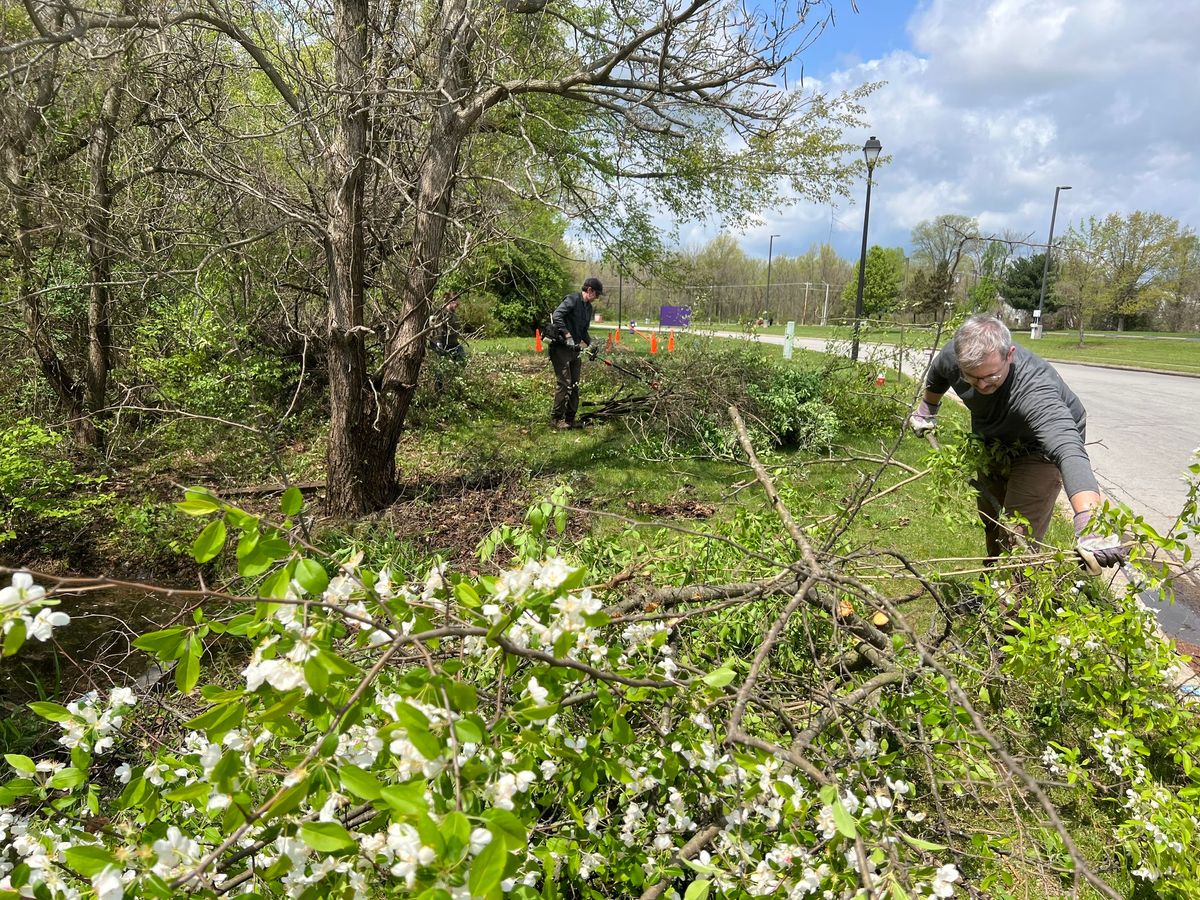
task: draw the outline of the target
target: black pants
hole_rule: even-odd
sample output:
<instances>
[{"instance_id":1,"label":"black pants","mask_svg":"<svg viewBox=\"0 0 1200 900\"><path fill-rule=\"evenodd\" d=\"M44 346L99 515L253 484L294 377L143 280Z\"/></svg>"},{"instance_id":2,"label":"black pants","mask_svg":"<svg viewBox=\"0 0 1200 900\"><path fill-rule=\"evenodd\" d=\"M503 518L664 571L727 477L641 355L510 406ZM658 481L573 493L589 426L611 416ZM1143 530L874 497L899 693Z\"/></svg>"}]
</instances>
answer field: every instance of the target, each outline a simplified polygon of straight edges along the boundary
<instances>
[{"instance_id":1,"label":"black pants","mask_svg":"<svg viewBox=\"0 0 1200 900\"><path fill-rule=\"evenodd\" d=\"M551 418L554 422L563 421L570 425L574 424L579 402L579 388L581 369L579 350L557 342L551 342L549 346L549 355L556 378L556 388Z\"/></svg>"}]
</instances>

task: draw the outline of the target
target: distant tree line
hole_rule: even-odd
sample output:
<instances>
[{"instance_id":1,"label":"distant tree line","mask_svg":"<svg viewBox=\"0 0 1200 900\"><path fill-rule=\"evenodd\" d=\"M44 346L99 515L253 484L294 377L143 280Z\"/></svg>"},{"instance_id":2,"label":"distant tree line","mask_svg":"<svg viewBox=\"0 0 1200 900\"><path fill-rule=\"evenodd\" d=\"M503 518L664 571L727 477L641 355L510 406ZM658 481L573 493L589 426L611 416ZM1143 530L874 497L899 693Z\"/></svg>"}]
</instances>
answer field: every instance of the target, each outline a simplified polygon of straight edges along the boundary
<instances>
[{"instance_id":1,"label":"distant tree line","mask_svg":"<svg viewBox=\"0 0 1200 900\"><path fill-rule=\"evenodd\" d=\"M1056 238L1050 266L1046 266L1045 246L1019 234L984 235L971 217L947 213L913 228L910 254L902 248L873 245L868 250L863 295L864 316L879 320L927 322L957 311L1000 311L1024 325L1041 302L1048 327L1071 328L1086 329L1200 330L1200 240L1192 229L1163 214L1139 212L1081 221ZM774 255L770 261L747 255L735 238L723 233L701 248L676 251L652 271L600 265L615 285L622 277L625 318L654 317L660 303L690 304L699 320L733 322L770 318L811 324L853 316L857 296L858 262L843 260L829 244L816 245L800 256ZM825 285L829 287L830 305L824 307ZM612 308L617 298L611 292L606 305Z\"/></svg>"}]
</instances>

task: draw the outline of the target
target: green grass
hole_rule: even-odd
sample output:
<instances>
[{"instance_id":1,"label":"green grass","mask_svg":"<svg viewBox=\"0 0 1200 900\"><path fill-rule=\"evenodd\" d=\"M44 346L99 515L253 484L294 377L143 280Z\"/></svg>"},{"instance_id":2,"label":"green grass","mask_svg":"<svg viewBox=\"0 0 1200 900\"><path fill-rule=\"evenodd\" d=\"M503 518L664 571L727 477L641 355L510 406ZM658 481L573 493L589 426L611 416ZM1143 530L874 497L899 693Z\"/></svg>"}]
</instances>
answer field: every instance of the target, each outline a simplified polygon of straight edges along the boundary
<instances>
[{"instance_id":1,"label":"green grass","mask_svg":"<svg viewBox=\"0 0 1200 900\"><path fill-rule=\"evenodd\" d=\"M611 419L579 431L557 432L548 425L554 378L547 358L535 356L529 339L474 340L471 359L458 384L447 383L442 396L425 395L402 447L406 480L440 481L492 472L522 481L530 503L547 496L556 483L570 484L576 503L596 511L583 528L598 537L624 532L630 519L644 524L618 557L627 565L637 556L660 578L680 581L735 580L761 575L763 565L712 541L683 534L673 528L729 537L772 555L778 567L786 565L797 555L748 465L740 459L706 459L683 450L663 451L633 418ZM877 478L876 493L928 468L932 451L926 442L907 435L895 455L896 466L882 463L883 445L890 447L896 431L871 435L849 435L842 445L824 454L758 449L794 516L817 543L826 540L858 484ZM950 507L928 478L917 478L904 487L866 504L838 544L899 553L909 560L963 558L958 567L972 569L983 552L982 531L975 520L973 500L965 484ZM596 362L585 361L581 393L584 403L606 399L627 380ZM895 577L896 559L886 556L862 563L861 574L885 594L896 595L912 589L913 581ZM914 387L907 381L863 389L895 395L897 411L907 408ZM612 359L649 359L646 345L626 338ZM793 365L814 367L825 361L822 354L798 351ZM966 428L965 411L948 409L946 426ZM696 347L695 338L680 339L679 353ZM779 348L765 345L759 351L777 359ZM695 516L697 504L712 512Z\"/></svg>"},{"instance_id":2,"label":"green grass","mask_svg":"<svg viewBox=\"0 0 1200 900\"><path fill-rule=\"evenodd\" d=\"M1084 344L1080 347L1078 333L1074 331L1046 332L1040 340L1030 340L1028 330L1014 331L1014 340L1048 360L1118 366L1200 375L1200 335L1193 333L1121 332L1085 332ZM863 342L912 346L931 346L935 332L931 326L920 325L897 328L878 328L867 323L861 333ZM822 339L848 339L849 329L844 326L805 326L794 329L796 337ZM715 324L701 323L698 329L742 332L751 331L746 325L737 323ZM777 324L771 327L754 328L752 333L764 335L784 335L784 326Z\"/></svg>"},{"instance_id":3,"label":"green grass","mask_svg":"<svg viewBox=\"0 0 1200 900\"><path fill-rule=\"evenodd\" d=\"M1030 340L1027 332L1014 335L1016 341L1047 359L1062 361L1125 366L1174 372L1200 374L1200 341L1174 335L1145 336L1110 333L1085 333L1084 344L1080 346L1077 332L1048 332L1039 340Z\"/></svg>"}]
</instances>

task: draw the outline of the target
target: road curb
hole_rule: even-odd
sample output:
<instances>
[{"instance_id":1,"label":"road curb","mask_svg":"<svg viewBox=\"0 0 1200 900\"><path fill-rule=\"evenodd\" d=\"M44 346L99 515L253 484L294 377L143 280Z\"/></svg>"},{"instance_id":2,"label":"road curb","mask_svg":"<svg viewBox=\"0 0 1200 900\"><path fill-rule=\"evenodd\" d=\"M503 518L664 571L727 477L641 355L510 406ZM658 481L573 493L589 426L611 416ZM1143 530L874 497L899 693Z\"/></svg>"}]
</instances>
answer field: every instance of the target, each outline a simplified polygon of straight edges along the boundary
<instances>
[{"instance_id":1,"label":"road curb","mask_svg":"<svg viewBox=\"0 0 1200 900\"><path fill-rule=\"evenodd\" d=\"M1132 371L1163 375L1171 375L1190 378L1200 378L1200 373L1195 373L1166 370L1099 362L1086 362L1077 360L1063 359L1041 356L1046 362L1085 366L1123 371Z\"/></svg>"}]
</instances>

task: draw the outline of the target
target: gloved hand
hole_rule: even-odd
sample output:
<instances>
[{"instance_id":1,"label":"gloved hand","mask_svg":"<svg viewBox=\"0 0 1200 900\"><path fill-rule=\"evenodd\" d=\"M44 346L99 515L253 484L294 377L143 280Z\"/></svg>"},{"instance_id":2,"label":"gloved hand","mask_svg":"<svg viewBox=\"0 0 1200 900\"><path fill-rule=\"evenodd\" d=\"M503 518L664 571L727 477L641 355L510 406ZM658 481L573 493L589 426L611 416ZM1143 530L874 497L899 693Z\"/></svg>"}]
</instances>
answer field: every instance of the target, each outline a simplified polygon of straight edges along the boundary
<instances>
[{"instance_id":1,"label":"gloved hand","mask_svg":"<svg viewBox=\"0 0 1200 900\"><path fill-rule=\"evenodd\" d=\"M940 407L940 403L929 403L923 398L908 418L907 423L916 436L921 437L935 430L937 426L937 417Z\"/></svg>"},{"instance_id":2,"label":"gloved hand","mask_svg":"<svg viewBox=\"0 0 1200 900\"><path fill-rule=\"evenodd\" d=\"M587 349L587 354L589 358L593 361L597 359L598 353L598 349L596 345L590 345Z\"/></svg>"},{"instance_id":3,"label":"gloved hand","mask_svg":"<svg viewBox=\"0 0 1200 900\"><path fill-rule=\"evenodd\" d=\"M1100 575L1103 569L1118 566L1128 559L1128 549L1122 545L1120 536L1111 534L1084 534L1091 517L1091 509L1074 514L1074 524L1077 537L1076 551L1084 568L1093 576Z\"/></svg>"}]
</instances>

